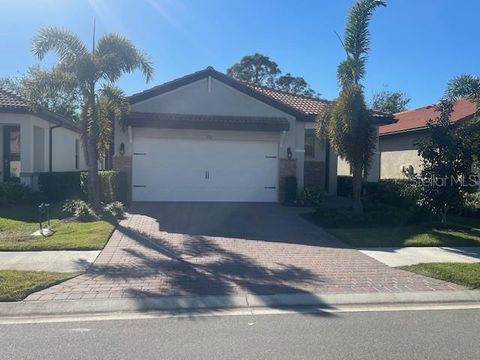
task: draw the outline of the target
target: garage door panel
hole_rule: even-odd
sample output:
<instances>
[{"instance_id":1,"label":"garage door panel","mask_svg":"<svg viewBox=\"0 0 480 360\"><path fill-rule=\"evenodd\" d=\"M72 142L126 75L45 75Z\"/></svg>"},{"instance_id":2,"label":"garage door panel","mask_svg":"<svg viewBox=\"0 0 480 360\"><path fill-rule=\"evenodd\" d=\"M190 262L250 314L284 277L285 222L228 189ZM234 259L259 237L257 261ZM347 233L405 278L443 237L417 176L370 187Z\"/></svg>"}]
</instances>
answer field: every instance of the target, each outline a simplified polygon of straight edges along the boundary
<instances>
[{"instance_id":1,"label":"garage door panel","mask_svg":"<svg viewBox=\"0 0 480 360\"><path fill-rule=\"evenodd\" d=\"M277 201L278 168L278 144L274 142L216 141L176 139L135 138L133 164L133 200L138 201L266 201L273 202Z\"/></svg>"}]
</instances>

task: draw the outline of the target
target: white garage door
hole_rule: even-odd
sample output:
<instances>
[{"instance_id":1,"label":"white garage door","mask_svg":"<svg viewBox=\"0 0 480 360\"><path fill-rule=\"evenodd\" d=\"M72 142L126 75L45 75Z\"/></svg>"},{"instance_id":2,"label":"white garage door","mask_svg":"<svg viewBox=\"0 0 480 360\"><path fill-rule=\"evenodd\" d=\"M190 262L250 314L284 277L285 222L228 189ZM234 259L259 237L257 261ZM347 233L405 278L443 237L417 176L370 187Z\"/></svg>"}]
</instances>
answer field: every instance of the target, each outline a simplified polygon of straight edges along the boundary
<instances>
[{"instance_id":1,"label":"white garage door","mask_svg":"<svg viewBox=\"0 0 480 360\"><path fill-rule=\"evenodd\" d=\"M133 201L227 201L250 202L276 202L278 198L278 142L248 141L234 141L174 139L135 138L134 142L133 171L132 175L133 195Z\"/></svg>"}]
</instances>

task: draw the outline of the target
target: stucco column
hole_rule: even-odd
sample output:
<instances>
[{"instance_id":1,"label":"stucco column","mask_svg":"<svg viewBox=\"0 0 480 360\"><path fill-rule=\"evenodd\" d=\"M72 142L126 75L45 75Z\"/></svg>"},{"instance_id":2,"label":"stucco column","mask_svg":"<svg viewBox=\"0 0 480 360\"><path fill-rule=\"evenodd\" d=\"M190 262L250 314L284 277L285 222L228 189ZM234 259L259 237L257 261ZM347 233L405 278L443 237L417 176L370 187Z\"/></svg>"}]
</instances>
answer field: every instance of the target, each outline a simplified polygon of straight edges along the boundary
<instances>
[{"instance_id":1,"label":"stucco column","mask_svg":"<svg viewBox=\"0 0 480 360\"><path fill-rule=\"evenodd\" d=\"M20 154L21 170L20 174L21 182L27 185L32 186L32 179L34 171L34 131L32 122L30 118L28 118L21 122L20 127Z\"/></svg>"}]
</instances>

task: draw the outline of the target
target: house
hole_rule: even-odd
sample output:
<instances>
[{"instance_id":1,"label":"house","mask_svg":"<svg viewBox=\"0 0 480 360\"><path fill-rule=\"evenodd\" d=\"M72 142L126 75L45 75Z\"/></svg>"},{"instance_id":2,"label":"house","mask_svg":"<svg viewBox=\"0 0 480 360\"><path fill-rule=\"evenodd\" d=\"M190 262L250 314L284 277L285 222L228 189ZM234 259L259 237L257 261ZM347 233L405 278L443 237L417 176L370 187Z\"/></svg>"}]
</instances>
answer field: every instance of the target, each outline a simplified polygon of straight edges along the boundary
<instances>
[{"instance_id":1,"label":"house","mask_svg":"<svg viewBox=\"0 0 480 360\"><path fill-rule=\"evenodd\" d=\"M303 96L241 82L209 67L202 70L130 96L131 111L127 129L115 125L113 167L128 172L131 183L132 201L207 201L276 202L282 200L286 176L296 176L298 189L306 186L320 186L329 194L336 194L337 156L331 151L327 141L317 139L314 134L314 120L328 102L319 98Z\"/></svg>"},{"instance_id":2,"label":"house","mask_svg":"<svg viewBox=\"0 0 480 360\"><path fill-rule=\"evenodd\" d=\"M41 109L37 111L32 111L23 98L9 91L0 89L0 156L3 165L0 170L0 181L19 181L35 188L37 184L37 176L39 172L56 171L79 171L86 168L83 153L81 147L79 130L76 125L64 118L51 112Z\"/></svg>"},{"instance_id":3,"label":"house","mask_svg":"<svg viewBox=\"0 0 480 360\"><path fill-rule=\"evenodd\" d=\"M399 121L396 123L381 127L379 133L379 155L380 171L378 175L380 179L399 179L406 178L405 174L409 171L416 173L420 172L421 162L421 158L418 153L416 144L427 135L427 122L431 119L436 119L439 115L434 104L424 107L395 114L395 118ZM455 101L451 121L455 123L471 119L474 117L476 110L475 104L465 99Z\"/></svg>"}]
</instances>

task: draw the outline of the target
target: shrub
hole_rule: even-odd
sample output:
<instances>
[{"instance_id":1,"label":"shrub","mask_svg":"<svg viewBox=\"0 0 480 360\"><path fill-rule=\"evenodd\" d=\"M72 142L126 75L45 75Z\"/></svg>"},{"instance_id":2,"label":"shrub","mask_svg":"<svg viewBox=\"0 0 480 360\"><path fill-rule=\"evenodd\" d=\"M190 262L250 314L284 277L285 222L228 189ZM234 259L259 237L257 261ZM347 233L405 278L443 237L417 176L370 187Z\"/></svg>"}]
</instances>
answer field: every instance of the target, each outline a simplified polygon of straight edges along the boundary
<instances>
[{"instance_id":1,"label":"shrub","mask_svg":"<svg viewBox=\"0 0 480 360\"><path fill-rule=\"evenodd\" d=\"M316 186L306 187L301 190L298 195L297 200L297 204L304 206L319 206L323 201L325 196L325 192L323 188Z\"/></svg>"},{"instance_id":2,"label":"shrub","mask_svg":"<svg viewBox=\"0 0 480 360\"><path fill-rule=\"evenodd\" d=\"M338 176L337 179L337 192L338 196L340 196L351 197L353 193L353 181L351 176Z\"/></svg>"},{"instance_id":3,"label":"shrub","mask_svg":"<svg viewBox=\"0 0 480 360\"><path fill-rule=\"evenodd\" d=\"M110 170L105 170L103 171L99 171L99 176L101 196L101 201L105 203L109 203L113 202L118 201L125 203L127 199L128 190L126 173L118 171ZM82 192L86 198L87 197L88 191L88 176L87 172L82 172L81 177L80 184Z\"/></svg>"},{"instance_id":4,"label":"shrub","mask_svg":"<svg viewBox=\"0 0 480 360\"><path fill-rule=\"evenodd\" d=\"M285 203L289 205L293 205L294 204L297 197L297 180L295 176L288 176L286 177L285 178Z\"/></svg>"},{"instance_id":5,"label":"shrub","mask_svg":"<svg viewBox=\"0 0 480 360\"><path fill-rule=\"evenodd\" d=\"M480 192L477 192L473 193L469 193L465 194L464 199L464 203L462 211L465 215L470 216L480 217Z\"/></svg>"},{"instance_id":6,"label":"shrub","mask_svg":"<svg viewBox=\"0 0 480 360\"><path fill-rule=\"evenodd\" d=\"M125 207L122 203L118 201L114 201L106 205L103 210L106 217L113 219L124 219L125 217L126 208Z\"/></svg>"},{"instance_id":7,"label":"shrub","mask_svg":"<svg viewBox=\"0 0 480 360\"><path fill-rule=\"evenodd\" d=\"M367 227L398 226L416 224L425 221L428 215L420 211L412 211L384 205L378 206L372 207L366 207L364 213L357 213L348 208L331 208L327 209L323 208L314 214L314 221L322 226L329 227Z\"/></svg>"},{"instance_id":8,"label":"shrub","mask_svg":"<svg viewBox=\"0 0 480 360\"><path fill-rule=\"evenodd\" d=\"M80 172L62 172L40 173L38 180L40 188L46 195L49 201L53 201L64 200L70 198L78 197L81 195L80 186Z\"/></svg>"},{"instance_id":9,"label":"shrub","mask_svg":"<svg viewBox=\"0 0 480 360\"><path fill-rule=\"evenodd\" d=\"M367 199L369 202L378 203L409 209L417 207L419 196L419 189L415 184L415 183L407 179L383 179L376 183L370 182L365 185L366 189Z\"/></svg>"},{"instance_id":10,"label":"shrub","mask_svg":"<svg viewBox=\"0 0 480 360\"><path fill-rule=\"evenodd\" d=\"M4 183L0 183L0 197L3 203L8 204L13 204L25 201L26 199L31 193L31 189L27 186L23 184L14 182L6 182Z\"/></svg>"},{"instance_id":11,"label":"shrub","mask_svg":"<svg viewBox=\"0 0 480 360\"><path fill-rule=\"evenodd\" d=\"M96 215L92 208L85 202L81 200L75 199L77 200L70 200L65 203L62 209L62 211L65 215L74 217L80 221L84 222L91 221L97 219Z\"/></svg>"}]
</instances>

